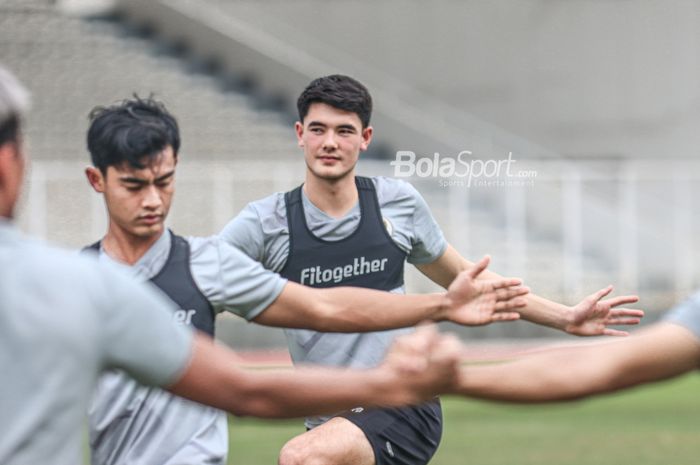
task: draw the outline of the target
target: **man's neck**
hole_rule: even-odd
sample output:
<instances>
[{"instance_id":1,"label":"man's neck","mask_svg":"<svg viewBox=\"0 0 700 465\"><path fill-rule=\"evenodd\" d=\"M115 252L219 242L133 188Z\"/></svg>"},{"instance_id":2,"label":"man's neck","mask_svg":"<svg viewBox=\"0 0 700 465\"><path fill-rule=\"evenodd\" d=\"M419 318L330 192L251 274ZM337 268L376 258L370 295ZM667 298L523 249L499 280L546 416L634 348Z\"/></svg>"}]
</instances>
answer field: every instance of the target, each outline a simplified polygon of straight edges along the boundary
<instances>
[{"instance_id":1,"label":"man's neck","mask_svg":"<svg viewBox=\"0 0 700 465\"><path fill-rule=\"evenodd\" d=\"M306 180L303 189L309 201L326 214L334 218L342 218L355 206L358 201L358 192L356 187L354 174L349 175L337 180L332 180L320 179L307 173Z\"/></svg>"},{"instance_id":2,"label":"man's neck","mask_svg":"<svg viewBox=\"0 0 700 465\"><path fill-rule=\"evenodd\" d=\"M135 236L124 231L111 224L108 230L102 241L102 248L111 258L129 265L134 265L140 258L144 256L153 245L165 232L165 228L161 233L151 236L145 237Z\"/></svg>"}]
</instances>

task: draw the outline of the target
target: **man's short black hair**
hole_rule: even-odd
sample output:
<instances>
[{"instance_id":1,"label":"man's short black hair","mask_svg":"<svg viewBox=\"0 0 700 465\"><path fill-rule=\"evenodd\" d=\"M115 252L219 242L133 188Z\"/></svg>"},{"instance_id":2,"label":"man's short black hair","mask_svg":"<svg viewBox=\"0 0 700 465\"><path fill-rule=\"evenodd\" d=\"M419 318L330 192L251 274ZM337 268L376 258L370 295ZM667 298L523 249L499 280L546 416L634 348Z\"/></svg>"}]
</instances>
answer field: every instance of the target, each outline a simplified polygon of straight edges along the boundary
<instances>
[{"instance_id":1,"label":"man's short black hair","mask_svg":"<svg viewBox=\"0 0 700 465\"><path fill-rule=\"evenodd\" d=\"M356 113L361 121L363 128L369 127L372 110L372 99L366 87L356 80L348 76L335 74L315 79L306 87L297 100L297 108L300 121L303 122L312 103L323 103L338 109Z\"/></svg>"},{"instance_id":2,"label":"man's short black hair","mask_svg":"<svg viewBox=\"0 0 700 465\"><path fill-rule=\"evenodd\" d=\"M180 138L177 120L168 112L163 103L156 101L151 97L144 99L135 97L107 107L96 107L90 113L89 118L91 122L87 137L87 144L93 165L105 174L109 166L120 166L125 163L133 168L142 169L168 146L172 147L175 156L177 156L180 146Z\"/></svg>"},{"instance_id":3,"label":"man's short black hair","mask_svg":"<svg viewBox=\"0 0 700 465\"><path fill-rule=\"evenodd\" d=\"M18 143L20 136L22 123L27 111L29 107L29 94L27 90L11 72L0 64L0 146L9 143Z\"/></svg>"}]
</instances>

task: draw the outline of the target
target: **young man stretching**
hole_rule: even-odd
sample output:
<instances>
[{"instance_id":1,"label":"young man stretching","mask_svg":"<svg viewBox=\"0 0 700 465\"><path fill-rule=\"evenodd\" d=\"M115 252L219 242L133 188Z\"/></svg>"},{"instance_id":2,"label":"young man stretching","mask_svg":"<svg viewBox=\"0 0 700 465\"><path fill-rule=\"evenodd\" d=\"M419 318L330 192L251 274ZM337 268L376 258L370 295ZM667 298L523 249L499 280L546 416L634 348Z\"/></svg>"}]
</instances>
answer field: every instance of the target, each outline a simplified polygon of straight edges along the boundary
<instances>
[{"instance_id":1,"label":"young man stretching","mask_svg":"<svg viewBox=\"0 0 700 465\"><path fill-rule=\"evenodd\" d=\"M319 288L346 285L403 293L403 261L411 263L435 282L447 288L462 271L474 266L448 245L420 194L408 183L384 177L366 178L355 175L359 154L369 146L373 133L370 121L372 102L370 94L362 84L347 76L335 75L316 79L301 93L297 103L299 119L295 126L298 144L302 148L306 164L305 184L290 192L275 194L250 204L224 228L220 236L269 268L290 280ZM426 464L438 447L443 427L439 400L434 400L421 406L401 409L371 410L360 407L329 417L306 418L306 426L311 430L287 442L280 455L280 465L323 464L346 465ZM294 363L358 367L370 367L377 364L394 338L407 330L386 331L360 334L340 334L303 330L286 330L289 347ZM606 301L599 300L611 290L606 289L570 308L532 295L520 312L525 319L580 335L625 334L606 326L638 323L642 311L612 308L624 303L635 302L637 297L620 297ZM377 267L357 264L377 263Z\"/></svg>"},{"instance_id":2,"label":"young man stretching","mask_svg":"<svg viewBox=\"0 0 700 465\"><path fill-rule=\"evenodd\" d=\"M285 280L218 238L182 238L163 227L173 197L180 139L176 121L161 104L152 100L131 99L113 106L94 109L87 139L93 165L85 171L93 189L103 195L109 218L107 234L89 248L99 254L99 260L121 268L142 280L150 280L179 306L174 318L213 336L215 316L227 310L259 324L330 331L365 331L411 326L424 319L449 320L466 324L519 317L513 310L524 303L518 296L526 292L515 279L499 279L487 282L474 279L486 266L487 260L461 275L445 294L401 296L370 290L353 288L313 289ZM222 464L226 461L228 436L226 418L223 412L180 399L160 390L142 386L122 372L115 371L101 377L89 417L90 441L93 465L153 463ZM369 270L382 265L370 260Z\"/></svg>"},{"instance_id":3,"label":"young man stretching","mask_svg":"<svg viewBox=\"0 0 700 465\"><path fill-rule=\"evenodd\" d=\"M24 238L12 224L28 158L22 147L21 128L28 104L28 93L13 75L0 66L0 371L3 375L0 403L0 462L4 465L38 464L73 465L82 462L81 433L88 401L99 374L108 369L121 369L140 381L237 414L270 417L286 417L350 407L359 402L394 405L421 401L446 390L455 378L458 358L453 344L428 331L403 340L392 350L388 362L378 369L359 372L332 370L311 370L292 372L246 372L236 368L232 351L211 343L211 339L173 321L173 304L152 289L89 259Z\"/></svg>"}]
</instances>

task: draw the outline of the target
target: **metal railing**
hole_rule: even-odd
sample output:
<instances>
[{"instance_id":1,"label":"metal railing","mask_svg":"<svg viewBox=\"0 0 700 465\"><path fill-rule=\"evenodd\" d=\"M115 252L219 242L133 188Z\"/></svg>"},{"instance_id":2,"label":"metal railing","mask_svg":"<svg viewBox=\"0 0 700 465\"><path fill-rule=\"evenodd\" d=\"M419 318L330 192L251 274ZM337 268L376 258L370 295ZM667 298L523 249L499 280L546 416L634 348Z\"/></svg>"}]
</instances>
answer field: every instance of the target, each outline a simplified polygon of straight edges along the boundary
<instances>
[{"instance_id":1,"label":"metal railing","mask_svg":"<svg viewBox=\"0 0 700 465\"><path fill-rule=\"evenodd\" d=\"M593 284L605 285L590 276L595 275L615 284L625 292L654 292L668 301L688 294L700 281L700 270L694 265L699 257L699 225L692 211L700 182L700 163L687 161L649 162L568 162L553 160L521 160L521 165L534 175L516 185L458 185L459 178L406 177L422 193L448 238L466 257L474 259L484 253L493 254L495 268L504 273L520 275L564 298L577 298L590 291ZM212 161L180 163L177 175L177 193L168 223L181 234L206 235L217 233L246 203L276 191L287 190L302 181L304 167L300 157L290 162ZM35 161L32 166L28 189L21 209L20 225L29 233L73 248L88 243L105 233L106 217L100 196L91 190L84 178L84 163L68 161ZM367 160L360 163L360 173L393 176L394 170L390 163ZM418 279L411 279L411 285L422 291L430 288Z\"/></svg>"}]
</instances>

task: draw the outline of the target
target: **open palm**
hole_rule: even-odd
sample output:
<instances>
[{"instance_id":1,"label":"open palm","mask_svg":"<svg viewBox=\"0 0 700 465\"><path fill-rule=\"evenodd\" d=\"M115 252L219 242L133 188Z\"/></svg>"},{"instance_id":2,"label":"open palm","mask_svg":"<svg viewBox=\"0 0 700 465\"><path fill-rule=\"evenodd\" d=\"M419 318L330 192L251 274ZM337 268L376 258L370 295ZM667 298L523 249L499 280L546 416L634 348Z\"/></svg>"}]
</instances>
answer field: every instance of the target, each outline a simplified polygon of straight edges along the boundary
<instances>
[{"instance_id":1,"label":"open palm","mask_svg":"<svg viewBox=\"0 0 700 465\"><path fill-rule=\"evenodd\" d=\"M571 322L566 328L567 333L582 336L608 335L613 336L627 336L629 332L608 328L613 325L634 325L639 323L644 314L643 310L623 308L615 308L621 305L637 302L639 297L633 295L617 297L601 300L613 290L613 286L608 286L586 297L578 304L571 308L572 313Z\"/></svg>"},{"instance_id":2,"label":"open palm","mask_svg":"<svg viewBox=\"0 0 700 465\"><path fill-rule=\"evenodd\" d=\"M517 320L520 316L517 309L527 305L523 296L529 292L528 288L521 286L521 280L514 278L505 278L490 280L479 280L478 277L487 267L491 259L487 255L471 268L460 273L449 286L447 296L450 300L450 305L447 312L447 319L458 324L470 326L486 325L493 322Z\"/></svg>"}]
</instances>

